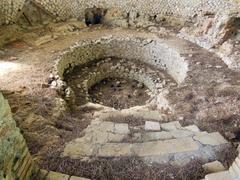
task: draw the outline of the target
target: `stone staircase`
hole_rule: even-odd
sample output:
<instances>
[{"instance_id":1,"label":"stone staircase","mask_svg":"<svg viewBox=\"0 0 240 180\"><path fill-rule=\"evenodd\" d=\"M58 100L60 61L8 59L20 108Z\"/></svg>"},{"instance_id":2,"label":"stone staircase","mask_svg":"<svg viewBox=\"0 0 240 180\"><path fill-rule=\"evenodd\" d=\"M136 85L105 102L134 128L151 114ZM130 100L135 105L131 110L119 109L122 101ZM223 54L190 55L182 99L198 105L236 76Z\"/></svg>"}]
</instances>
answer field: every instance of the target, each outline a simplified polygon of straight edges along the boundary
<instances>
[{"instance_id":1,"label":"stone staircase","mask_svg":"<svg viewBox=\"0 0 240 180\"><path fill-rule=\"evenodd\" d=\"M223 150L229 146L228 142L217 132L212 133L202 132L194 125L182 127L178 121L160 124L159 122L153 121L146 121L144 126L131 126L126 123L117 123L98 120L95 120L84 130L85 136L76 139L66 144L63 155L75 159L82 158L86 159L95 158L133 157L132 156L141 158L149 163L155 162L161 164L184 165L195 159L200 159L207 163L216 160L217 158L216 152Z\"/></svg>"}]
</instances>

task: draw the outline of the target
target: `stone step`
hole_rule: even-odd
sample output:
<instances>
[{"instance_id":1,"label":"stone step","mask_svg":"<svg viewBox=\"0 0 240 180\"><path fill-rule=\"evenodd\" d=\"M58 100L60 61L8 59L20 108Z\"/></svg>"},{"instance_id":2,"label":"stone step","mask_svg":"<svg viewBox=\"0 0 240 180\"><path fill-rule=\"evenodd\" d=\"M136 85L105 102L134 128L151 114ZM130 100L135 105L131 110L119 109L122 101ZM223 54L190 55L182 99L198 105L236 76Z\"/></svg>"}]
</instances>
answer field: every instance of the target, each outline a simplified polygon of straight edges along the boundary
<instances>
[{"instance_id":1,"label":"stone step","mask_svg":"<svg viewBox=\"0 0 240 180\"><path fill-rule=\"evenodd\" d=\"M132 150L134 154L140 157L153 156L159 156L168 155L174 153L179 153L188 152L197 151L199 148L198 144L191 138L184 138L180 139L176 139L161 141L149 142L141 143L137 143L132 145Z\"/></svg>"},{"instance_id":2,"label":"stone step","mask_svg":"<svg viewBox=\"0 0 240 180\"><path fill-rule=\"evenodd\" d=\"M67 175L67 174L60 173L58 172L48 171L41 169L39 173L38 178L46 180L89 180L91 179L80 177Z\"/></svg>"},{"instance_id":3,"label":"stone step","mask_svg":"<svg viewBox=\"0 0 240 180\"><path fill-rule=\"evenodd\" d=\"M214 162L207 163L202 166L204 170L208 173L215 173L219 172L224 171L226 170L222 163L218 161L212 161Z\"/></svg>"},{"instance_id":4,"label":"stone step","mask_svg":"<svg viewBox=\"0 0 240 180\"><path fill-rule=\"evenodd\" d=\"M167 131L171 131L175 130L180 129L182 128L181 123L180 125L179 121L172 121L174 122L164 123L160 125L162 129L162 130Z\"/></svg>"},{"instance_id":5,"label":"stone step","mask_svg":"<svg viewBox=\"0 0 240 180\"><path fill-rule=\"evenodd\" d=\"M195 132L181 129L177 129L179 130L169 131L151 132L137 133L134 134L134 137L139 137L134 139L134 140L142 142L154 141L159 140L163 140L176 139L190 137L201 135L205 135L209 133L205 132Z\"/></svg>"},{"instance_id":6,"label":"stone step","mask_svg":"<svg viewBox=\"0 0 240 180\"><path fill-rule=\"evenodd\" d=\"M229 172L230 171L224 171L216 173L206 175L205 180L234 180L234 178L232 178L232 177Z\"/></svg>"},{"instance_id":7,"label":"stone step","mask_svg":"<svg viewBox=\"0 0 240 180\"><path fill-rule=\"evenodd\" d=\"M240 169L236 163L234 162L230 168L229 167L229 171L231 175L234 179L240 179Z\"/></svg>"},{"instance_id":8,"label":"stone step","mask_svg":"<svg viewBox=\"0 0 240 180\"><path fill-rule=\"evenodd\" d=\"M240 168L240 153L239 156L235 159L235 163L237 163L237 164Z\"/></svg>"},{"instance_id":9,"label":"stone step","mask_svg":"<svg viewBox=\"0 0 240 180\"><path fill-rule=\"evenodd\" d=\"M200 147L197 142L196 142L191 138L183 138L179 140L177 139L176 139L161 141L148 142L140 143L132 143L134 144L126 143L108 143L100 147L100 148L96 156L99 157L109 158L116 157L125 157L136 156L144 158L147 157L155 157L159 159L160 159L165 156L181 153L188 153L192 154L194 152L198 151Z\"/></svg>"}]
</instances>

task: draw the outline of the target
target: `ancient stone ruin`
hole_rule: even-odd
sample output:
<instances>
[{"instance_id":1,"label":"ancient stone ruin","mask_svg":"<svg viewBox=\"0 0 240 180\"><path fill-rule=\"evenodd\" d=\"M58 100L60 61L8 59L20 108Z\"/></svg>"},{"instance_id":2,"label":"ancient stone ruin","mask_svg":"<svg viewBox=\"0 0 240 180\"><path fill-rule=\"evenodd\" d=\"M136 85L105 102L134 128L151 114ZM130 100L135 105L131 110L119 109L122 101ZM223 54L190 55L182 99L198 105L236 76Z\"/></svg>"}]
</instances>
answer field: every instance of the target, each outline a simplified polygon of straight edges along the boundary
<instances>
[{"instance_id":1,"label":"ancient stone ruin","mask_svg":"<svg viewBox=\"0 0 240 180\"><path fill-rule=\"evenodd\" d=\"M240 180L240 16L240 2L236 0L120 0L1 0L0 5L0 146L0 180L43 180L126 179L199 180Z\"/></svg>"}]
</instances>

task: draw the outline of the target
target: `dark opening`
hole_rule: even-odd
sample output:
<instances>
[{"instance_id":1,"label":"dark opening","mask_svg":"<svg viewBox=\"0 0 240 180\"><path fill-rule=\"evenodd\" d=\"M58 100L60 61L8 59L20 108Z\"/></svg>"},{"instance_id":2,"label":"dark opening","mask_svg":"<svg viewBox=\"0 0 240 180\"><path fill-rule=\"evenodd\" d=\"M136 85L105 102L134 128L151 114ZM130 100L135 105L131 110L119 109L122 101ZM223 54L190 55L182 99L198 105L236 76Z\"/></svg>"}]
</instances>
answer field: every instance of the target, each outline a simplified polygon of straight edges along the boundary
<instances>
[{"instance_id":1,"label":"dark opening","mask_svg":"<svg viewBox=\"0 0 240 180\"><path fill-rule=\"evenodd\" d=\"M85 22L87 26L93 25L96 24L101 24L102 22L102 20L106 13L106 9L94 7L93 8L89 8L85 10Z\"/></svg>"}]
</instances>

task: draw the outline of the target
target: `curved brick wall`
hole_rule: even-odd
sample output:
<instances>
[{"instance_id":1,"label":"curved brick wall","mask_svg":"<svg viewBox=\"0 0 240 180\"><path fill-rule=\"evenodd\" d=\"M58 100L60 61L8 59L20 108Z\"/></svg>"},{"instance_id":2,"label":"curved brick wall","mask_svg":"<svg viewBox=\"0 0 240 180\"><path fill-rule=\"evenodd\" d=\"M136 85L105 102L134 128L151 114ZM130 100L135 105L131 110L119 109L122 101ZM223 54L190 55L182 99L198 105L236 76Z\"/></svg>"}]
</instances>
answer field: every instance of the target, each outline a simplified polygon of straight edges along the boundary
<instances>
[{"instance_id":1,"label":"curved brick wall","mask_svg":"<svg viewBox=\"0 0 240 180\"><path fill-rule=\"evenodd\" d=\"M0 25L1 23L5 23L9 24L10 22L14 22L16 19L19 13L18 13L23 7L25 3L25 0L1 0L0 3Z\"/></svg>"},{"instance_id":2,"label":"curved brick wall","mask_svg":"<svg viewBox=\"0 0 240 180\"><path fill-rule=\"evenodd\" d=\"M35 169L25 141L23 137L20 133L20 131L16 126L16 124L12 117L10 107L8 103L4 98L0 92L0 179L3 180L14 180L18 179L20 180L24 179L25 180L30 179L30 177L34 171Z\"/></svg>"},{"instance_id":3,"label":"curved brick wall","mask_svg":"<svg viewBox=\"0 0 240 180\"><path fill-rule=\"evenodd\" d=\"M146 14L151 16L160 14L165 15L180 16L185 18L188 17L193 17L193 15L203 12L211 12L216 13L219 11L235 9L237 5L235 0L230 0L173 0L151 0L151 2L144 0L87 0L49 0L33 0L31 1L53 15L60 17L62 19L73 17L83 17L85 9L91 7L96 6L103 7L107 8L116 7L120 9L126 13L132 11L136 11L142 14ZM15 21L17 15L18 10L22 8L24 4L29 1L23 0L2 0L0 3L0 13L1 17L0 21L1 23Z\"/></svg>"}]
</instances>

